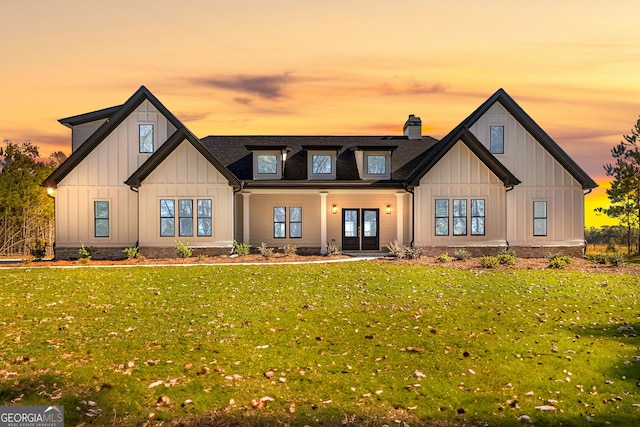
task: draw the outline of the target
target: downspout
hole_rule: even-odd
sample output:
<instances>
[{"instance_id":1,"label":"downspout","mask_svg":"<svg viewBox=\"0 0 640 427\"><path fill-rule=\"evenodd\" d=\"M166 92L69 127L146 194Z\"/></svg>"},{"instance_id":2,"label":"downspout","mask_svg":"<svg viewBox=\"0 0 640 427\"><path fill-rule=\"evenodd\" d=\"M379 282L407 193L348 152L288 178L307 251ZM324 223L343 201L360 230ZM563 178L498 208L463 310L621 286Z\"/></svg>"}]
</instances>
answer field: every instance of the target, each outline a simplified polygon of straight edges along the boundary
<instances>
[{"instance_id":1,"label":"downspout","mask_svg":"<svg viewBox=\"0 0 640 427\"><path fill-rule=\"evenodd\" d=\"M410 247L414 247L415 233L415 194L413 189L409 189L409 185L406 183L403 184L405 191L411 194L412 217L411 230L411 236Z\"/></svg>"},{"instance_id":2,"label":"downspout","mask_svg":"<svg viewBox=\"0 0 640 427\"><path fill-rule=\"evenodd\" d=\"M237 190L233 189L232 206L232 232L234 239L234 240L238 240L236 234L236 195L241 192L243 191L245 185L245 181L241 181L239 186Z\"/></svg>"},{"instance_id":3,"label":"downspout","mask_svg":"<svg viewBox=\"0 0 640 427\"><path fill-rule=\"evenodd\" d=\"M508 219L507 221L508 213L508 206L507 199L505 196L505 236L506 250L509 250L510 245L509 242L507 238L508 234ZM505 192L505 194L513 190L515 186L511 185L512 186L508 186Z\"/></svg>"}]
</instances>

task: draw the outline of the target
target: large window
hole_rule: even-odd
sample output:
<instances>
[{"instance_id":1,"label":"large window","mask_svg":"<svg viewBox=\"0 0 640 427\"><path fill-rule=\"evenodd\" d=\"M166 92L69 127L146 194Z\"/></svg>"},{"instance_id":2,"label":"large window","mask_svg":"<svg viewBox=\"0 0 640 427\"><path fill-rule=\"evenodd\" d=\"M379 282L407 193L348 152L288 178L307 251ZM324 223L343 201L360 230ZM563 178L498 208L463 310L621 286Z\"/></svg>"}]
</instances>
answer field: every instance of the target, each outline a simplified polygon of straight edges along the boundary
<instances>
[{"instance_id":1,"label":"large window","mask_svg":"<svg viewBox=\"0 0 640 427\"><path fill-rule=\"evenodd\" d=\"M168 199L161 199L160 202L160 236L164 237L168 237L175 236L175 201Z\"/></svg>"},{"instance_id":2,"label":"large window","mask_svg":"<svg viewBox=\"0 0 640 427\"><path fill-rule=\"evenodd\" d=\"M153 153L154 149L154 128L153 124L139 124L139 153Z\"/></svg>"},{"instance_id":3,"label":"large window","mask_svg":"<svg viewBox=\"0 0 640 427\"><path fill-rule=\"evenodd\" d=\"M109 201L94 201L94 233L95 237L109 237Z\"/></svg>"},{"instance_id":4,"label":"large window","mask_svg":"<svg viewBox=\"0 0 640 427\"><path fill-rule=\"evenodd\" d=\"M547 236L547 201L533 201L533 232L534 236Z\"/></svg>"},{"instance_id":5,"label":"large window","mask_svg":"<svg viewBox=\"0 0 640 427\"><path fill-rule=\"evenodd\" d=\"M273 174L273 175L277 174L277 155L273 154L259 154L257 157L257 173L260 174Z\"/></svg>"},{"instance_id":6,"label":"large window","mask_svg":"<svg viewBox=\"0 0 640 427\"><path fill-rule=\"evenodd\" d=\"M504 154L504 126L490 126L490 152L494 154Z\"/></svg>"},{"instance_id":7,"label":"large window","mask_svg":"<svg viewBox=\"0 0 640 427\"><path fill-rule=\"evenodd\" d=\"M197 223L197 232L198 236L212 236L212 199L199 199L197 202L197 216L198 214Z\"/></svg>"},{"instance_id":8,"label":"large window","mask_svg":"<svg viewBox=\"0 0 640 427\"><path fill-rule=\"evenodd\" d=\"M471 199L471 235L485 235L485 199Z\"/></svg>"},{"instance_id":9,"label":"large window","mask_svg":"<svg viewBox=\"0 0 640 427\"><path fill-rule=\"evenodd\" d=\"M179 235L187 237L193 236L193 200L179 200Z\"/></svg>"},{"instance_id":10,"label":"large window","mask_svg":"<svg viewBox=\"0 0 640 427\"><path fill-rule=\"evenodd\" d=\"M435 236L447 236L449 233L449 201L446 199L435 199Z\"/></svg>"},{"instance_id":11,"label":"large window","mask_svg":"<svg viewBox=\"0 0 640 427\"><path fill-rule=\"evenodd\" d=\"M273 216L274 238L279 239L287 238L287 208L283 206L274 206ZM302 207L289 207L289 218L288 222L289 226L289 238L302 238Z\"/></svg>"},{"instance_id":12,"label":"large window","mask_svg":"<svg viewBox=\"0 0 640 427\"><path fill-rule=\"evenodd\" d=\"M485 235L485 199L435 199L435 236L448 236L450 233L450 224L452 224L452 236L464 236L469 234L468 227L469 221L471 225L471 236L478 236ZM451 213L449 208L451 203ZM470 210L468 208L470 203Z\"/></svg>"},{"instance_id":13,"label":"large window","mask_svg":"<svg viewBox=\"0 0 640 427\"><path fill-rule=\"evenodd\" d=\"M177 212L178 230L178 236L189 237L194 235L194 223L197 228L197 237L203 237L212 236L212 199L197 199L197 217L194 217L194 199L179 199L177 202L178 208ZM160 199L160 237L171 237L175 236L176 215L176 200L172 199Z\"/></svg>"},{"instance_id":14,"label":"large window","mask_svg":"<svg viewBox=\"0 0 640 427\"><path fill-rule=\"evenodd\" d=\"M453 236L467 235L467 199L453 199Z\"/></svg>"}]
</instances>

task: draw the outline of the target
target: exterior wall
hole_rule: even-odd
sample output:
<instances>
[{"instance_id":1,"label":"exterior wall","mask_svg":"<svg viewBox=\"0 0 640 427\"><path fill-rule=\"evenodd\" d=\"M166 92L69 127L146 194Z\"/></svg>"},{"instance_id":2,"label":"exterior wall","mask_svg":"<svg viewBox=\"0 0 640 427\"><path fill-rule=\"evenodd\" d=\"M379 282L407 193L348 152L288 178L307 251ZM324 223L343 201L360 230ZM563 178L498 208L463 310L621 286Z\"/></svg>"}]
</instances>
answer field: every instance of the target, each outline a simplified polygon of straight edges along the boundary
<instances>
[{"instance_id":1,"label":"exterior wall","mask_svg":"<svg viewBox=\"0 0 640 427\"><path fill-rule=\"evenodd\" d=\"M88 139L106 120L105 119L74 126L72 130L72 152L76 151L80 145Z\"/></svg>"},{"instance_id":2,"label":"exterior wall","mask_svg":"<svg viewBox=\"0 0 640 427\"><path fill-rule=\"evenodd\" d=\"M139 188L140 213L139 218L139 246L148 248L159 247L171 248L172 255L175 255L176 240L188 243L189 247L200 248L230 248L233 240L232 204L233 198L233 189L224 176L201 155L188 141L184 141L147 177ZM160 199L176 199L176 216L177 214L177 199L194 199L194 236L184 237L179 236L177 216L175 237L160 237ZM197 215L196 199L212 199L212 237L197 237L197 228L195 223ZM137 213L132 219L138 218Z\"/></svg>"},{"instance_id":3,"label":"exterior wall","mask_svg":"<svg viewBox=\"0 0 640 427\"><path fill-rule=\"evenodd\" d=\"M506 190L503 184L462 142L458 142L422 179L419 186L415 188L415 246L424 247L506 247ZM450 212L449 219L450 227L448 236L435 236L435 211L434 207L436 199L467 199L467 236L452 236L452 210L451 201L449 206ZM470 199L485 199L485 236L471 236Z\"/></svg>"},{"instance_id":4,"label":"exterior wall","mask_svg":"<svg viewBox=\"0 0 640 427\"><path fill-rule=\"evenodd\" d=\"M271 247L282 247L288 244L294 245L306 252L319 252L323 249L321 229L322 206L320 190L266 190L252 189L236 195L236 240L251 244L254 248L264 242ZM394 240L404 240L407 246L410 242L410 222L411 218L410 197L408 193L401 198L403 227L398 235L398 204L397 190L356 191L352 190L322 190L326 195L326 205L324 215L326 219L326 241L341 247L342 241L342 208L379 208L380 249L384 251L386 244ZM302 207L302 238L274 238L273 210L275 206L294 207ZM241 217L248 202L249 216L248 220ZM244 226L248 224L249 238L244 233ZM391 214L386 213L386 205L391 205ZM332 208L336 204L337 212L333 215Z\"/></svg>"},{"instance_id":5,"label":"exterior wall","mask_svg":"<svg viewBox=\"0 0 640 427\"><path fill-rule=\"evenodd\" d=\"M584 246L584 198L581 186L504 108L501 104L497 103L469 129L489 149L489 131L491 125L504 125L504 154L494 156L523 182L507 194L507 207L509 217L507 239L511 246ZM533 236L533 201L547 201L548 215L548 236Z\"/></svg>"},{"instance_id":6,"label":"exterior wall","mask_svg":"<svg viewBox=\"0 0 640 427\"><path fill-rule=\"evenodd\" d=\"M155 145L156 150L176 129L146 100L63 179L57 186L55 203L56 215L56 252L60 254L66 253L63 248L77 248L82 245L106 248L120 248L133 246L138 239L138 224L136 220L138 212L138 196L123 183L151 154L139 154L138 125L142 123L154 123ZM109 201L109 237L98 238L94 237L94 201Z\"/></svg>"}]
</instances>

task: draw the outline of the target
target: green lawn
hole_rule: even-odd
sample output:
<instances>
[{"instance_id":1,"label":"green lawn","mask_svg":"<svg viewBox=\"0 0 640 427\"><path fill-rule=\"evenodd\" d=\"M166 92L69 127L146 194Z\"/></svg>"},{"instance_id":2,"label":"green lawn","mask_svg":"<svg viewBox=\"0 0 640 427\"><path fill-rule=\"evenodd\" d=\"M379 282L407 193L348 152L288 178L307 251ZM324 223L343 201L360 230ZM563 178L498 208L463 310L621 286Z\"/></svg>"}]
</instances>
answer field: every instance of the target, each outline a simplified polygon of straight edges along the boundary
<instances>
[{"instance_id":1,"label":"green lawn","mask_svg":"<svg viewBox=\"0 0 640 427\"><path fill-rule=\"evenodd\" d=\"M425 425L522 425L517 417L528 414L538 426L552 425L575 426L638 426L640 397L640 332L639 277L619 274L590 274L562 271L470 271L363 261L341 264L99 268L24 268L0 270L0 283L0 405L64 405L66 425L142 425L151 418L157 422L180 418L197 424L199 415L220 425L292 424L303 425ZM556 411L538 411L540 405L554 406Z\"/></svg>"}]
</instances>

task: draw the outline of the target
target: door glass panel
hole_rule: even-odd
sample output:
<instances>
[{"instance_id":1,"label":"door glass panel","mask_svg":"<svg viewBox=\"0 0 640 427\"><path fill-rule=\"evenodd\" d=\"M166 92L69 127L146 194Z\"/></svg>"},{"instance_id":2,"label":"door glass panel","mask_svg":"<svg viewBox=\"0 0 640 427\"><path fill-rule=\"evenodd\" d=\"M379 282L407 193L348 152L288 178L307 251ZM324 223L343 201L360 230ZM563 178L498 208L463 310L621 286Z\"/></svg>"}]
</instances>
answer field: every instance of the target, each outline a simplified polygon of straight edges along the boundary
<instances>
[{"instance_id":1,"label":"door glass panel","mask_svg":"<svg viewBox=\"0 0 640 427\"><path fill-rule=\"evenodd\" d=\"M344 237L357 237L358 235L357 231L358 217L358 211L354 210L344 210Z\"/></svg>"},{"instance_id":2,"label":"door glass panel","mask_svg":"<svg viewBox=\"0 0 640 427\"><path fill-rule=\"evenodd\" d=\"M377 233L377 211L365 210L363 213L364 219L363 217L364 237L376 237Z\"/></svg>"}]
</instances>

